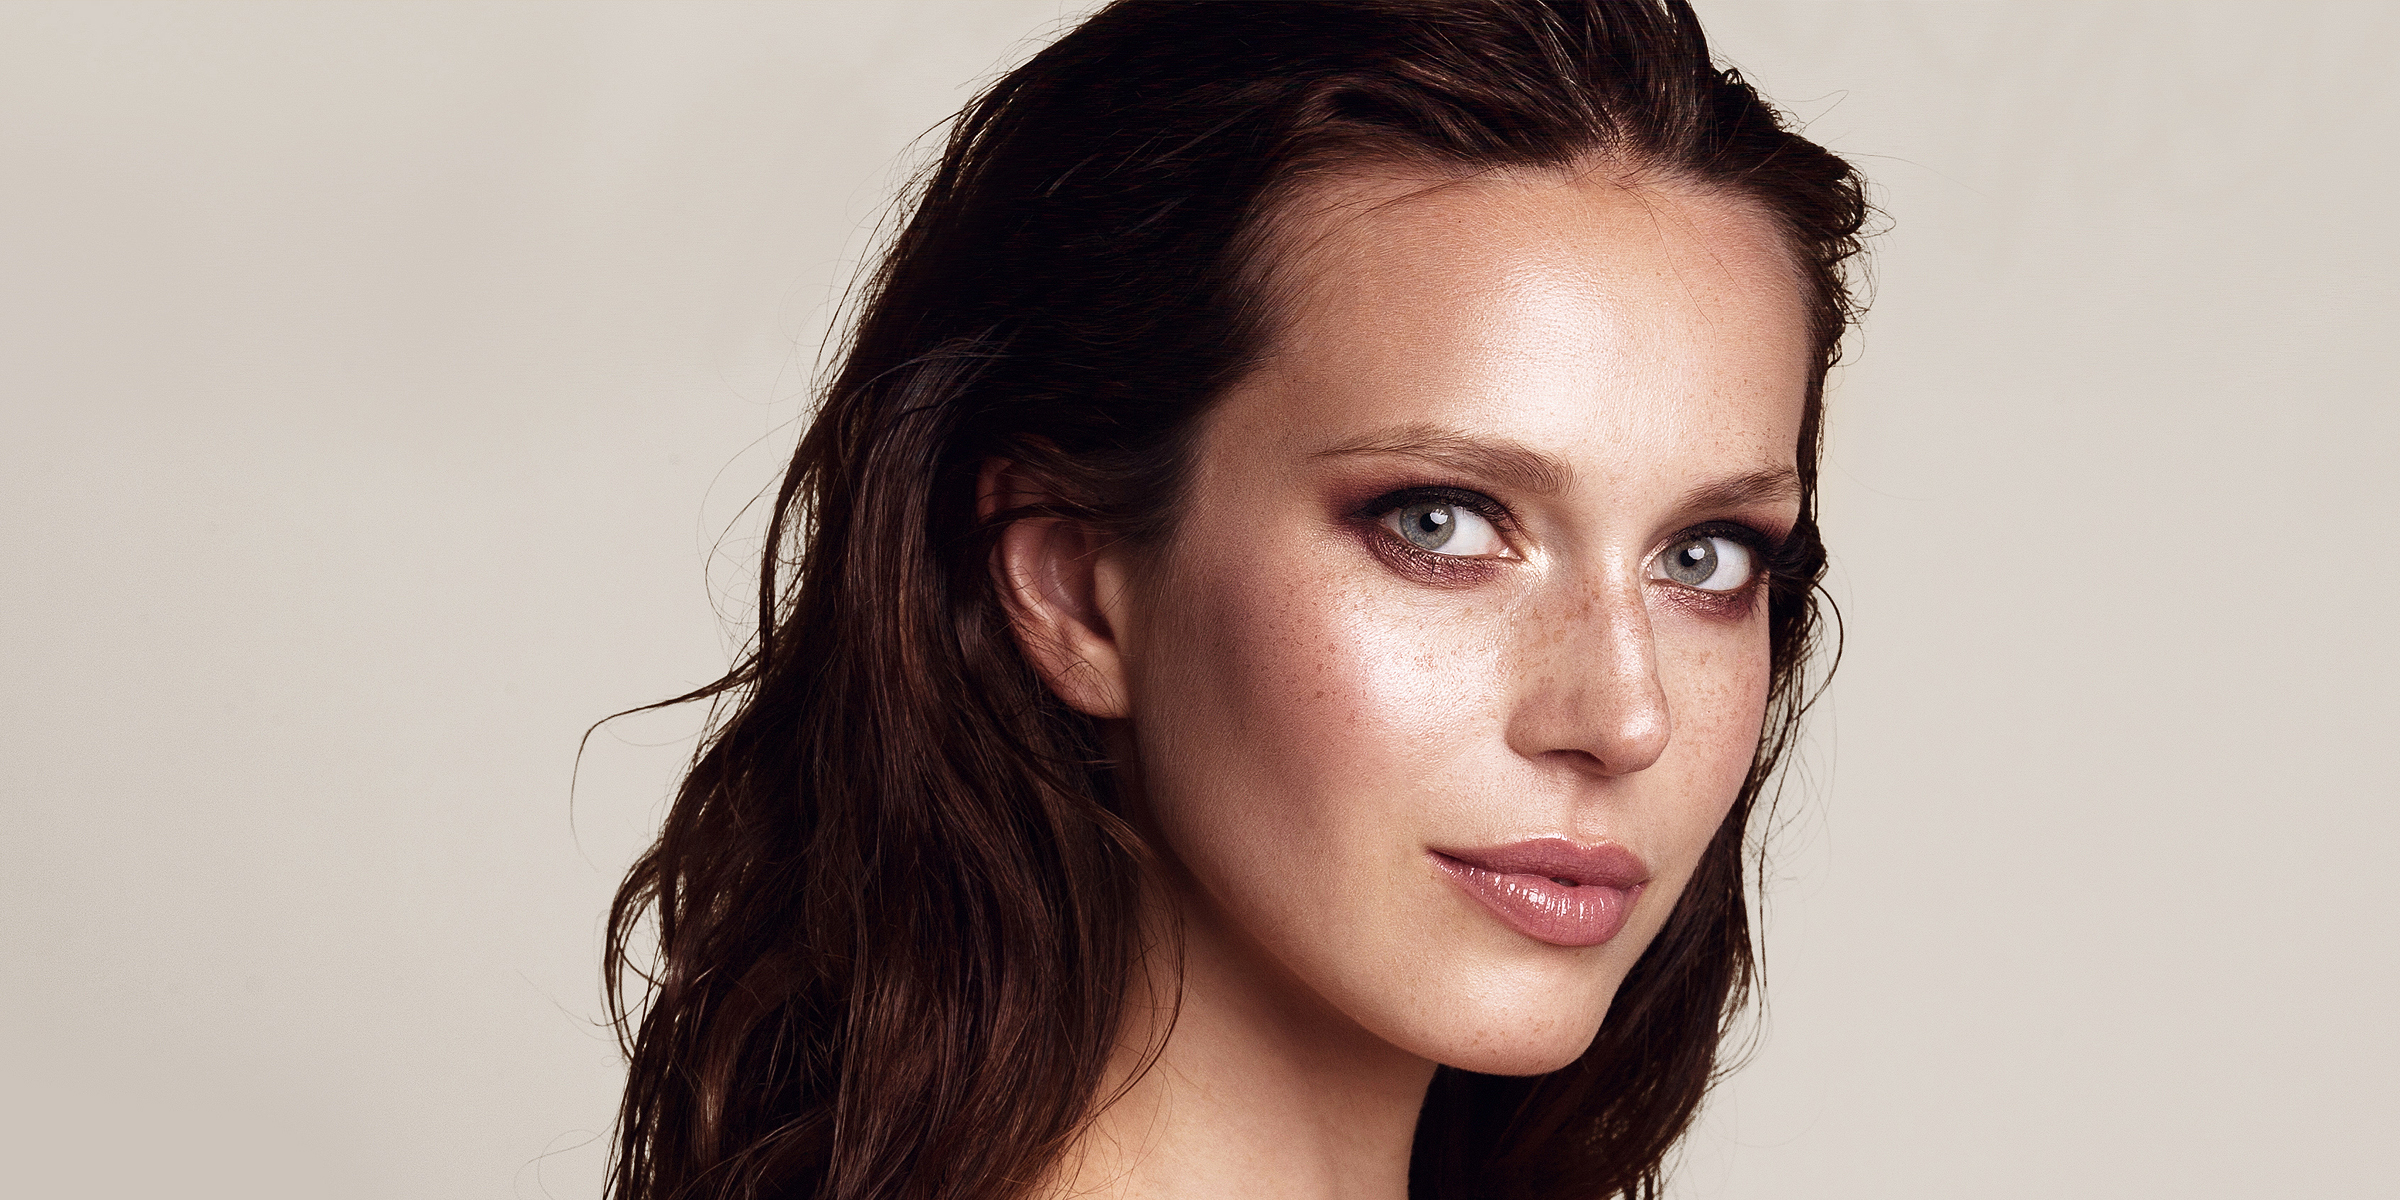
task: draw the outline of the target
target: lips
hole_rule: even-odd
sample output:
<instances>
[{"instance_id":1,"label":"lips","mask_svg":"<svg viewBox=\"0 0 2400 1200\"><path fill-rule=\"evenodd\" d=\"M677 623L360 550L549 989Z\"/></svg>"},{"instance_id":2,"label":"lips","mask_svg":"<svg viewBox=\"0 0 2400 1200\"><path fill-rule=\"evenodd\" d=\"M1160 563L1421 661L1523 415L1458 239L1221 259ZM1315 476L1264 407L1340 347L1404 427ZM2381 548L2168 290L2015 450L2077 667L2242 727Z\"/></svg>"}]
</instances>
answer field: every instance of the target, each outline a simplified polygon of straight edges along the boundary
<instances>
[{"instance_id":1,"label":"lips","mask_svg":"<svg viewBox=\"0 0 2400 1200\"><path fill-rule=\"evenodd\" d=\"M1587 846L1554 837L1487 849L1431 852L1434 860L1460 887L1516 932L1554 946L1587 947L1604 943L1620 932L1650 872L1631 851L1613 844Z\"/></svg>"}]
</instances>

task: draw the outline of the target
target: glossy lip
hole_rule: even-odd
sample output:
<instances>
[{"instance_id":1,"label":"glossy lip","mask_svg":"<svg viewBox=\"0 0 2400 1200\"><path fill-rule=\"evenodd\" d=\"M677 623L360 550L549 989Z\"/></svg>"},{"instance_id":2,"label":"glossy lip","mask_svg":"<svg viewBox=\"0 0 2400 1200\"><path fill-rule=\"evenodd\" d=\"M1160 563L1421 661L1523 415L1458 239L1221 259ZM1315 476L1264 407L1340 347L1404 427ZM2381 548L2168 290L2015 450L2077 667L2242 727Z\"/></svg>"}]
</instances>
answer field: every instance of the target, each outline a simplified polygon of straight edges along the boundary
<instances>
[{"instance_id":1,"label":"glossy lip","mask_svg":"<svg viewBox=\"0 0 2400 1200\"><path fill-rule=\"evenodd\" d=\"M1547 838L1487 849L1430 852L1437 865L1505 924L1521 934L1552 945L1579 948L1603 944L1620 932L1651 872L1638 856L1618 844L1584 846L1565 839Z\"/></svg>"}]
</instances>

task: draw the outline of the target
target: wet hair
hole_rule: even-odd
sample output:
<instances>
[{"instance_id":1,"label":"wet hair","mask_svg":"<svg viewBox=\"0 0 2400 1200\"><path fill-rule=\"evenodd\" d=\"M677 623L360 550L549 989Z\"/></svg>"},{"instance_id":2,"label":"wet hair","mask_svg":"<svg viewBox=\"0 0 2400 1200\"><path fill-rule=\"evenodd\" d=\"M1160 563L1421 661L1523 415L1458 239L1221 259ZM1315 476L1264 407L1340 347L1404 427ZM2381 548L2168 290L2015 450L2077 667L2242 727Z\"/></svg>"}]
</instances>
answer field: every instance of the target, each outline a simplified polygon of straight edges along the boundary
<instances>
[{"instance_id":1,"label":"wet hair","mask_svg":"<svg viewBox=\"0 0 2400 1200\"><path fill-rule=\"evenodd\" d=\"M1392 163L1453 176L1591 164L1741 199L1777 226L1799 268L1814 352L1797 454L1804 501L1769 586L1773 687L1755 765L1664 928L1637 961L1588 1051L1560 1071L1523 1078L1438 1070L1415 1134L1410 1191L1420 1197L1648 1197L1719 1067L1720 1039L1746 1001L1754 970L1745 894L1745 827L1790 743L1803 706L1823 555L1814 514L1823 382L1855 308L1846 280L1868 204L1850 166L1797 134L1735 71L1717 69L1689 6L1656 0L1119 0L1006 74L961 111L862 296L840 360L773 502L752 641L724 678L671 702L709 700L713 718L656 841L629 872L608 919L608 999L630 1060L609 1186L617 1199L1006 1197L1037 1187L1096 1110L1144 949L1136 901L1154 851L1136 831L1094 723L1053 697L1019 650L989 565L997 529L1026 511L976 515L979 465L1009 458L1064 499L1044 510L1141 543L1170 538L1197 420L1260 355L1278 314L1265 275L1277 205L1324 173Z\"/></svg>"}]
</instances>

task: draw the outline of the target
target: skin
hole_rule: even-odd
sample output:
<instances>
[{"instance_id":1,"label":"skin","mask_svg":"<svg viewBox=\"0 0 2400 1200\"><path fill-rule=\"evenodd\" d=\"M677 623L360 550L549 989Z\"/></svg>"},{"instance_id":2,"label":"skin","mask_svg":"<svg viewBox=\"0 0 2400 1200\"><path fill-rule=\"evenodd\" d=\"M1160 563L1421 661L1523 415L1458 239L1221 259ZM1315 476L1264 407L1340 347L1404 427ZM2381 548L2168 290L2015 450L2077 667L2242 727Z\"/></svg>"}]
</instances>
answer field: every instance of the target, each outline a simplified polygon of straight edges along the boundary
<instances>
[{"instance_id":1,"label":"skin","mask_svg":"<svg viewBox=\"0 0 2400 1200\"><path fill-rule=\"evenodd\" d=\"M1735 798L1759 738L1770 673L1764 591L1708 591L1663 575L1661 556L1703 528L1745 527L1770 546L1798 515L1793 469L1810 353L1796 273L1772 224L1744 202L1656 182L1632 187L1597 168L1452 180L1359 177L1323 184L1290 202L1276 231L1284 321L1264 362L1202 419L1192 480L1168 543L1141 551L1064 522L1019 522L996 550L1021 641L1056 693L1110 729L1162 863L1149 913L1161 945L1184 944L1179 995L1172 962L1150 972L1119 1055L1124 1096L1100 1112L1051 1181L1054 1195L1402 1198L1417 1111L1437 1063L1506 1075L1553 1071L1581 1054ZM1623 846L1650 871L1621 933L1596 947L1561 947L1517 933L1439 868L1431 849L1495 847L1537 838ZM1417 486L1488 499L1489 523L1454 507L1450 554L1415 550L1375 500ZM985 470L985 503L1039 500L1039 484L999 462Z\"/></svg>"}]
</instances>

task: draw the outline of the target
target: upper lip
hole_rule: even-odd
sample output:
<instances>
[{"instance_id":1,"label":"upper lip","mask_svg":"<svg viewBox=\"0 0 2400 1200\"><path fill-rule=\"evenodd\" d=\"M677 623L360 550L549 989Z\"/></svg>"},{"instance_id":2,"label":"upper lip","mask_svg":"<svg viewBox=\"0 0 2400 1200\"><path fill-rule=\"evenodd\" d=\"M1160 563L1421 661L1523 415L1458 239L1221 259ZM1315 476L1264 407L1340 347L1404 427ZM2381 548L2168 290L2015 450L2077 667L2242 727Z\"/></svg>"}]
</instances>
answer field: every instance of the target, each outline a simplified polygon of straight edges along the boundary
<instances>
[{"instance_id":1,"label":"upper lip","mask_svg":"<svg viewBox=\"0 0 2400 1200\"><path fill-rule=\"evenodd\" d=\"M1616 843L1585 845L1563 838L1541 838L1504 846L1467 850L1434 850L1437 854L1473 868L1504 874L1534 875L1582 886L1602 886L1623 889L1647 883L1651 872L1635 853Z\"/></svg>"}]
</instances>

